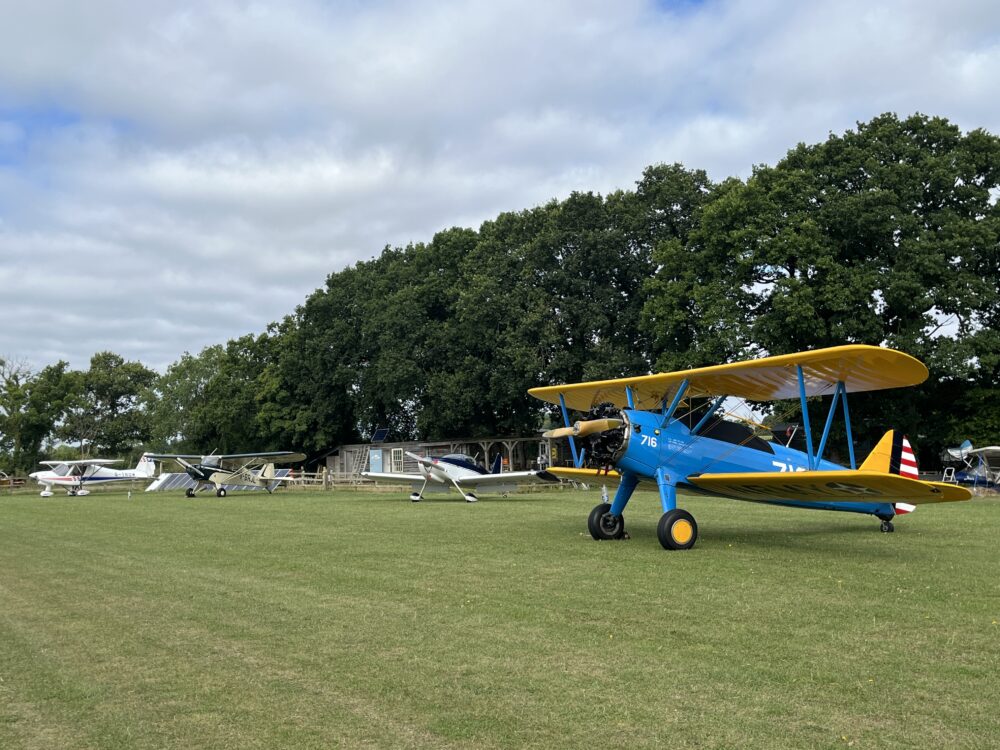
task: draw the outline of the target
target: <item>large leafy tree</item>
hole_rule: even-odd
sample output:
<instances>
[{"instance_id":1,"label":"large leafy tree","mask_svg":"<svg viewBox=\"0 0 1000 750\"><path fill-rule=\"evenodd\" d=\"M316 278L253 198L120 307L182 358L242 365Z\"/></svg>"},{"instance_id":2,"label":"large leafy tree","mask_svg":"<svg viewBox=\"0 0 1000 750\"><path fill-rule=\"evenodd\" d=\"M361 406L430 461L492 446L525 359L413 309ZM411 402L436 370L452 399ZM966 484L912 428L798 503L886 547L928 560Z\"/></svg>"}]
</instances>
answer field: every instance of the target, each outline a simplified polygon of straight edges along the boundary
<instances>
[{"instance_id":1,"label":"large leafy tree","mask_svg":"<svg viewBox=\"0 0 1000 750\"><path fill-rule=\"evenodd\" d=\"M158 450L174 450L182 452L201 451L207 447L197 441L206 431L203 424L207 419L208 400L207 391L209 385L219 373L226 356L226 349L221 344L204 348L197 356L186 352L167 369L166 373L156 380L149 399L149 409L151 428L151 444Z\"/></svg>"},{"instance_id":2,"label":"large leafy tree","mask_svg":"<svg viewBox=\"0 0 1000 750\"><path fill-rule=\"evenodd\" d=\"M61 361L34 374L27 364L0 359L0 451L7 454L9 462L6 469L23 473L35 466L42 456L43 447L65 415L67 409L78 392L81 384L80 374L69 370L68 363Z\"/></svg>"},{"instance_id":3,"label":"large leafy tree","mask_svg":"<svg viewBox=\"0 0 1000 750\"><path fill-rule=\"evenodd\" d=\"M932 377L923 388L855 399L858 422L869 439L890 423L906 429L932 449L959 436L965 416L961 397L972 385L991 391L996 376L997 258L1000 219L994 195L1000 184L1000 140L980 130L965 134L945 120L917 115L901 120L890 113L812 147L800 144L774 167L759 167L747 182L730 181L719 188L687 242L660 248L658 276L651 282L647 308L683 310L683 320L669 318L659 331L662 362L724 359L752 353L780 353L853 342L883 344L905 350L928 363Z\"/></svg>"},{"instance_id":4,"label":"large leafy tree","mask_svg":"<svg viewBox=\"0 0 1000 750\"><path fill-rule=\"evenodd\" d=\"M80 376L81 387L67 410L66 418L58 433L63 439L80 444L82 453L105 453L109 455L120 455L127 452L137 444L147 441L151 433L149 415L144 406L146 394L157 378L156 373L138 362L127 361L119 355L112 352L99 352L91 358L89 369Z\"/></svg>"}]
</instances>

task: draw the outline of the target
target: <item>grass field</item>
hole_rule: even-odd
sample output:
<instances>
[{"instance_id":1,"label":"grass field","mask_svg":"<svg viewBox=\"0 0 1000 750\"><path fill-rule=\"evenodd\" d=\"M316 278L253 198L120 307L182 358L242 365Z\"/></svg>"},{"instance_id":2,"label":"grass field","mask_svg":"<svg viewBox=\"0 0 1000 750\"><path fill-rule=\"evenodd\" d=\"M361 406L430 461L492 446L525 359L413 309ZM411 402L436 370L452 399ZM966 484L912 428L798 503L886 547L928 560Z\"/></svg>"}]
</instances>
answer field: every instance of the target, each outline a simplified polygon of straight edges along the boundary
<instances>
[{"instance_id":1,"label":"grass field","mask_svg":"<svg viewBox=\"0 0 1000 750\"><path fill-rule=\"evenodd\" d=\"M627 514L630 541L598 543L588 538L585 519L598 494L568 492L486 499L474 506L442 498L411 505L402 494L339 493L188 499L173 495L96 494L86 498L0 497L0 748L651 747L927 748L1000 747L1000 499L922 508L884 535L873 518L775 508L704 498L683 500L701 524L698 546L690 552L665 552L655 538L659 501L649 492L635 496Z\"/></svg>"}]
</instances>

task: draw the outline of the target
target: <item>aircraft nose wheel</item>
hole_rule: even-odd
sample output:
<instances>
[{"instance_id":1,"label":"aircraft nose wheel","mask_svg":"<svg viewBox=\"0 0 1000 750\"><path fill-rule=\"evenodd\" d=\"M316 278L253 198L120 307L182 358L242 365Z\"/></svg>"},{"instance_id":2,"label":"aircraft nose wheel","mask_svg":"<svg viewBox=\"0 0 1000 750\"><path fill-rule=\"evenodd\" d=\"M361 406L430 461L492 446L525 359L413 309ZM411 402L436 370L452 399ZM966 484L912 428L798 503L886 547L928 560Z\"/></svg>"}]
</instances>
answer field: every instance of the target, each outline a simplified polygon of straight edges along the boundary
<instances>
[{"instance_id":1,"label":"aircraft nose wheel","mask_svg":"<svg viewBox=\"0 0 1000 750\"><path fill-rule=\"evenodd\" d=\"M888 520L882 520L880 527L880 531L883 533L892 533L894 530L894 526L892 522Z\"/></svg>"},{"instance_id":2,"label":"aircraft nose wheel","mask_svg":"<svg viewBox=\"0 0 1000 750\"><path fill-rule=\"evenodd\" d=\"M692 548L697 540L697 525L692 515L685 510L677 508L666 513L660 519L657 529L657 535L662 546L668 550L680 550Z\"/></svg>"},{"instance_id":3,"label":"aircraft nose wheel","mask_svg":"<svg viewBox=\"0 0 1000 750\"><path fill-rule=\"evenodd\" d=\"M593 539L600 541L622 539L625 535L624 521L623 516L615 516L610 513L611 505L607 503L602 503L595 507L591 512L588 518L588 529Z\"/></svg>"},{"instance_id":4,"label":"aircraft nose wheel","mask_svg":"<svg viewBox=\"0 0 1000 750\"><path fill-rule=\"evenodd\" d=\"M225 488L218 488L216 492L217 497L222 498L226 497L227 492Z\"/></svg>"}]
</instances>

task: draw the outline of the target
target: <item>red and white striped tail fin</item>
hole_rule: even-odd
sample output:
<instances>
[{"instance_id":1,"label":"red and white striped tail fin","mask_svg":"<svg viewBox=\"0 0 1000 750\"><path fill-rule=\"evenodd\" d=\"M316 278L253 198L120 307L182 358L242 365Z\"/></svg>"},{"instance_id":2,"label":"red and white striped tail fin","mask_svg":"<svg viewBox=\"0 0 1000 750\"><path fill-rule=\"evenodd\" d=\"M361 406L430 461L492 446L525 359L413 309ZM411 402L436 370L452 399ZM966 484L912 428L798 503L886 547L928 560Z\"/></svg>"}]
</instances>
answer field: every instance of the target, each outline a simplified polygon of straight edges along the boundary
<instances>
[{"instance_id":1,"label":"red and white striped tail fin","mask_svg":"<svg viewBox=\"0 0 1000 750\"><path fill-rule=\"evenodd\" d=\"M893 430L888 430L859 468L863 471L871 471L895 474L914 479L919 479L917 460L911 445L907 437Z\"/></svg>"},{"instance_id":2,"label":"red and white striped tail fin","mask_svg":"<svg viewBox=\"0 0 1000 750\"><path fill-rule=\"evenodd\" d=\"M905 435L901 437L899 450L898 469L893 472L913 479L919 479L918 467L915 455L908 439ZM895 460L890 464L890 471L896 468L897 464ZM893 458L895 459L896 451L894 445Z\"/></svg>"}]
</instances>

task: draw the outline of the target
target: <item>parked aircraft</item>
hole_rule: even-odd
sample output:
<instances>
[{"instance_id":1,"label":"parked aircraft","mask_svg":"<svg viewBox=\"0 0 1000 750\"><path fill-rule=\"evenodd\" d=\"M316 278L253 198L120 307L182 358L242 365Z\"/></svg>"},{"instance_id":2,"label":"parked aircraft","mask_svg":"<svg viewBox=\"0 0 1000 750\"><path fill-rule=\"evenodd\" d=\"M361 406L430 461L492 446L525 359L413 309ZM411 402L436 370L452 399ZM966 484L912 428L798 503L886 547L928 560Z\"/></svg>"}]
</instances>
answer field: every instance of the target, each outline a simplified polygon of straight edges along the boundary
<instances>
[{"instance_id":1,"label":"parked aircraft","mask_svg":"<svg viewBox=\"0 0 1000 750\"><path fill-rule=\"evenodd\" d=\"M692 514L676 506L678 487L751 502L868 514L879 518L882 532L893 532L893 518L917 504L967 500L972 493L955 485L918 480L917 463L907 438L891 429L859 467L855 462L847 393L918 385L929 376L924 364L901 352L872 346L850 345L677 372L530 389L531 395L560 406L566 427L550 431L547 437L568 437L575 467L549 469L555 474L577 478L614 474L620 483L613 502L596 505L588 519L588 529L595 540L619 539L625 536L623 512L640 480L657 484L663 513L656 532L663 547L671 550L693 548L699 532ZM758 401L799 398L807 449L804 453L764 439L751 427L716 416L726 396ZM839 403L843 404L850 468L822 459ZM832 400L818 447L814 448L806 398L831 394ZM569 409L587 413L588 419L570 424ZM691 408L698 398L704 406L701 411Z\"/></svg>"},{"instance_id":2,"label":"parked aircraft","mask_svg":"<svg viewBox=\"0 0 1000 750\"><path fill-rule=\"evenodd\" d=\"M188 497L194 497L196 492L214 486L217 497L225 497L227 493L226 487L259 488L271 492L276 484L288 478L275 475L275 464L295 463L306 460L305 454L286 451L272 452L214 455L164 454L146 454L154 460L172 460L179 464L196 483L195 488L188 488L184 494Z\"/></svg>"},{"instance_id":3,"label":"parked aircraft","mask_svg":"<svg viewBox=\"0 0 1000 750\"><path fill-rule=\"evenodd\" d=\"M1000 485L1000 446L989 446L981 448L974 448L970 440L965 440L959 447L946 449L947 456L952 460L962 462L964 466L958 471L953 473L954 482L971 485L975 487L994 488Z\"/></svg>"},{"instance_id":4,"label":"parked aircraft","mask_svg":"<svg viewBox=\"0 0 1000 750\"><path fill-rule=\"evenodd\" d=\"M501 472L501 458L499 453L490 471L478 465L470 456L463 454L451 454L439 457L424 457L407 451L407 456L417 462L419 474L372 472L362 472L363 477L378 480L394 480L413 483L414 492L409 496L412 502L419 502L431 481L445 489L453 486L468 503L476 502L478 498L474 491L485 490L496 493L505 493L515 490L519 483L532 483L559 482L559 478L545 471Z\"/></svg>"},{"instance_id":5,"label":"parked aircraft","mask_svg":"<svg viewBox=\"0 0 1000 750\"><path fill-rule=\"evenodd\" d=\"M155 473L155 462L145 453L134 469L115 470L108 467L121 461L108 459L86 459L67 461L50 460L39 462L51 468L28 475L45 488L39 494L43 497L52 497L54 486L66 487L69 496L87 496L89 492L86 487L99 484L144 481L152 479Z\"/></svg>"}]
</instances>

